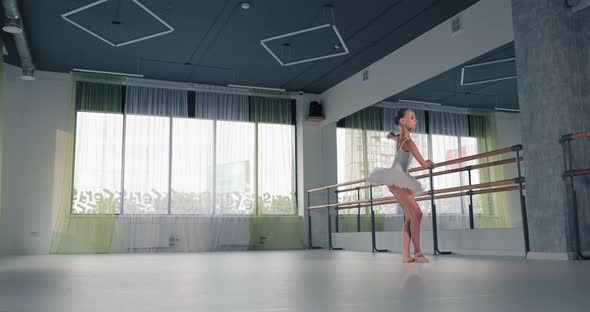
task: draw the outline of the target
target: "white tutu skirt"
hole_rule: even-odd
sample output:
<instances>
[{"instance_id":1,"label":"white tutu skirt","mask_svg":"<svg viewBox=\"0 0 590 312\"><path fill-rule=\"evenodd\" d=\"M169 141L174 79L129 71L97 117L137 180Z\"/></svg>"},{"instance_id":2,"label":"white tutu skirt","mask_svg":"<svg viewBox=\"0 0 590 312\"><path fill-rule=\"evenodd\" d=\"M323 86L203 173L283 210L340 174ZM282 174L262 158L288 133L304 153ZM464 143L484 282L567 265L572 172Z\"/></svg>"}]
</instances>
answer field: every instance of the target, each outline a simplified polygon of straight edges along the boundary
<instances>
[{"instance_id":1,"label":"white tutu skirt","mask_svg":"<svg viewBox=\"0 0 590 312\"><path fill-rule=\"evenodd\" d=\"M407 173L396 167L390 168L376 168L372 171L367 179L366 179L368 183L373 184L377 184L392 185L410 190L414 195L424 192L421 184L413 177Z\"/></svg>"}]
</instances>

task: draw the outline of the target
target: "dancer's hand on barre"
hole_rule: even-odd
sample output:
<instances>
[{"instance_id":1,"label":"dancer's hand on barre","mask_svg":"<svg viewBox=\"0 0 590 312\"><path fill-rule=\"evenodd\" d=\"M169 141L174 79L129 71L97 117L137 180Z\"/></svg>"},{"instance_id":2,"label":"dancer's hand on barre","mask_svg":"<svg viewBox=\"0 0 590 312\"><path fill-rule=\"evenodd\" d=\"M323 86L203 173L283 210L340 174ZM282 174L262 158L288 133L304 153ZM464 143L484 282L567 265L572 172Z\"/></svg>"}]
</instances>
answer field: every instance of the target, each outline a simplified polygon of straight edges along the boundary
<instances>
[{"instance_id":1,"label":"dancer's hand on barre","mask_svg":"<svg viewBox=\"0 0 590 312\"><path fill-rule=\"evenodd\" d=\"M427 166L425 167L430 168L435 166L435 163L434 162L430 160L426 160L425 162Z\"/></svg>"},{"instance_id":2,"label":"dancer's hand on barre","mask_svg":"<svg viewBox=\"0 0 590 312\"><path fill-rule=\"evenodd\" d=\"M392 132L389 132L387 135L387 139L391 139L392 140L397 141L399 137L399 134L396 134Z\"/></svg>"}]
</instances>

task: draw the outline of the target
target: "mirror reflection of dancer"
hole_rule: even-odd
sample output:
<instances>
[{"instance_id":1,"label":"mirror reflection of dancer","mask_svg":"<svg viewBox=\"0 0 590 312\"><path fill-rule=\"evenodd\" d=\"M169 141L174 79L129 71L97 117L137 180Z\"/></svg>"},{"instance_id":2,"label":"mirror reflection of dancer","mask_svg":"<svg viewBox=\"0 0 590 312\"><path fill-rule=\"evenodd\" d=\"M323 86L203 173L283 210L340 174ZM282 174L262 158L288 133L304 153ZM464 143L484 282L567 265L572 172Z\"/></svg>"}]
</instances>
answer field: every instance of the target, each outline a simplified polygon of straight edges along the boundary
<instances>
[{"instance_id":1,"label":"mirror reflection of dancer","mask_svg":"<svg viewBox=\"0 0 590 312\"><path fill-rule=\"evenodd\" d=\"M371 184L386 184L389 190L395 197L402 208L405 216L405 220L402 232L402 262L405 263L413 262L426 263L430 261L424 256L420 246L420 225L423 214L414 197L414 196L423 192L421 184L413 177L409 175L408 168L413 156L424 169L435 165L431 160L424 160L417 147L410 137L410 132L416 128L417 122L415 114L411 109L400 109L394 119L394 123L399 126L401 131L399 135L390 132L386 138L396 141L396 154L391 168L377 168L373 170L366 181ZM414 247L414 255L410 257L410 240Z\"/></svg>"}]
</instances>

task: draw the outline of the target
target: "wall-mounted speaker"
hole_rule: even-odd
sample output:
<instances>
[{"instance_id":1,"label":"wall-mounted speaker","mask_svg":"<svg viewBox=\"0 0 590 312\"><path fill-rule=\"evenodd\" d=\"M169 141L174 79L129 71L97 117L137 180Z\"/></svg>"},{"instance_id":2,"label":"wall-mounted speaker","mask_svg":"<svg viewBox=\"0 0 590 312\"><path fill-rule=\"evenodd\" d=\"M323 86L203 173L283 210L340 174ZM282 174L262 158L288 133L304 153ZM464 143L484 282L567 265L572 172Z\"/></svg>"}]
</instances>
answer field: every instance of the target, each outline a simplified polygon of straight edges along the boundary
<instances>
[{"instance_id":1,"label":"wall-mounted speaker","mask_svg":"<svg viewBox=\"0 0 590 312\"><path fill-rule=\"evenodd\" d=\"M323 111L322 105L318 102L313 100L310 104L309 115L308 120L324 120L325 118Z\"/></svg>"}]
</instances>

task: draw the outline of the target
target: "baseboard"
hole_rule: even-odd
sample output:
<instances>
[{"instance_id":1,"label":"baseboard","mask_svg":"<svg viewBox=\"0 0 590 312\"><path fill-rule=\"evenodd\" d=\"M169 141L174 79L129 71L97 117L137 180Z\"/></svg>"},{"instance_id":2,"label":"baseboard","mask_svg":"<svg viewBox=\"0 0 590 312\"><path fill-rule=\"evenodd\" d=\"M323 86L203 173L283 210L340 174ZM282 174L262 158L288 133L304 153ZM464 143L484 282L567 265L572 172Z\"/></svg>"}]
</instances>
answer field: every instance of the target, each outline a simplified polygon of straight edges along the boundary
<instances>
[{"instance_id":1,"label":"baseboard","mask_svg":"<svg viewBox=\"0 0 590 312\"><path fill-rule=\"evenodd\" d=\"M566 252L529 252L527 255L527 259L530 260L542 260L563 261L567 261L571 259L573 259L573 254Z\"/></svg>"},{"instance_id":2,"label":"baseboard","mask_svg":"<svg viewBox=\"0 0 590 312\"><path fill-rule=\"evenodd\" d=\"M523 251L506 250L453 250L453 252L459 255L463 255L482 256L495 256L520 257L525 257L525 255Z\"/></svg>"}]
</instances>

